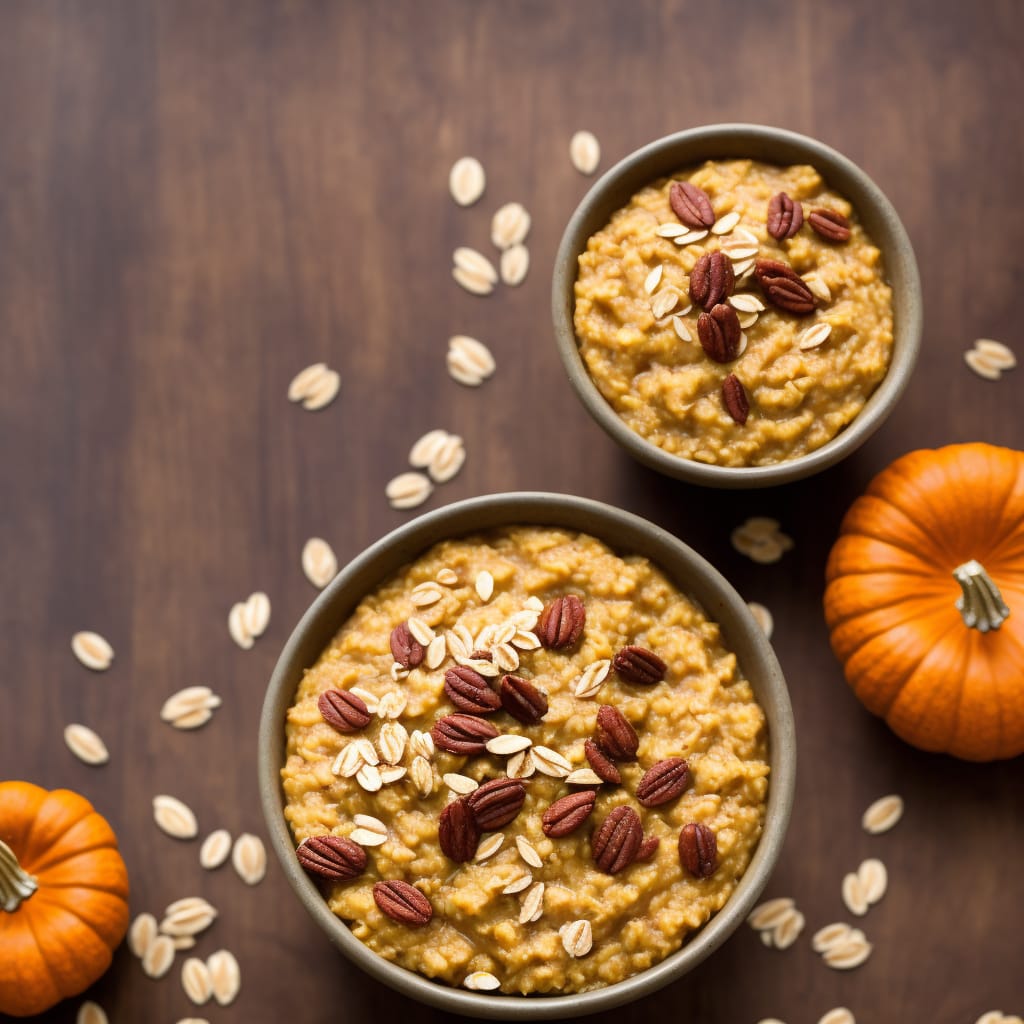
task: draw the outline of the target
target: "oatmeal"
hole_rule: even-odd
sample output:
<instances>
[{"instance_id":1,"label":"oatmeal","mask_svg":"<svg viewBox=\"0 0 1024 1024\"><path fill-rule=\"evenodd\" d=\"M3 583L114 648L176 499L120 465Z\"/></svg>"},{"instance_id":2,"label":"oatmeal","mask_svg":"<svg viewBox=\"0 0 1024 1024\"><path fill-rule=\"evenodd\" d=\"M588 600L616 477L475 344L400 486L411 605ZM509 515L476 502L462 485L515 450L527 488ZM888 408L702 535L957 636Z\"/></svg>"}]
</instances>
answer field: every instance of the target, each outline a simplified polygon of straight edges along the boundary
<instances>
[{"instance_id":1,"label":"oatmeal","mask_svg":"<svg viewBox=\"0 0 1024 1024\"><path fill-rule=\"evenodd\" d=\"M713 161L642 189L589 242L579 261L574 322L582 359L602 395L629 428L669 453L704 463L738 467L770 465L812 452L834 437L855 418L888 369L893 343L892 293L884 278L881 255L847 200L833 192L811 166L778 167L749 160Z\"/></svg>"},{"instance_id":2,"label":"oatmeal","mask_svg":"<svg viewBox=\"0 0 1024 1024\"><path fill-rule=\"evenodd\" d=\"M663 960L725 904L749 863L763 829L768 782L765 716L715 625L646 558L619 556L593 537L553 528L520 527L439 543L365 598L300 683L286 726L285 809L303 866L321 881L329 906L371 950L409 969L450 984L515 993L576 993L611 984Z\"/></svg>"}]
</instances>

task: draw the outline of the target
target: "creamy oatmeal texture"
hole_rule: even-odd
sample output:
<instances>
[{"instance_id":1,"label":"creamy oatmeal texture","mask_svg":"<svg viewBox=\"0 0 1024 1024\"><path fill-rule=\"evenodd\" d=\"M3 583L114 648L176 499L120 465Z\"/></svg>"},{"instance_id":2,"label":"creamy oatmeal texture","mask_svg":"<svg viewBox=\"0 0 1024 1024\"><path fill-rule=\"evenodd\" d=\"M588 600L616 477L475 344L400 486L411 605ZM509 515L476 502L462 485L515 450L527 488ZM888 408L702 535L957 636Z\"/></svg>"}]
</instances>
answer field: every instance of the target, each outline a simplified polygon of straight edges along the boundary
<instances>
[{"instance_id":1,"label":"creamy oatmeal texture","mask_svg":"<svg viewBox=\"0 0 1024 1024\"><path fill-rule=\"evenodd\" d=\"M714 625L644 557L619 557L595 538L558 529L523 527L440 543L364 599L302 681L287 717L287 759L282 772L288 819L297 843L311 836L349 836L357 814L375 816L387 825L387 840L367 849L367 870L351 881L324 883L329 906L372 951L409 969L457 986L480 970L494 976L507 994L581 992L619 981L664 959L724 904L748 865L763 828L768 781L766 726L763 713ZM438 815L455 795L441 779L451 772L479 781L505 777L510 758L495 755L459 756L437 749L431 759L433 792L423 798L408 773L373 793L331 769L346 746L367 737L379 745L384 717L375 714L365 728L343 736L324 721L316 703L324 690L358 688L380 697L396 691L408 699L397 721L411 736L397 764L411 766L414 729L427 733L438 718L455 711L444 690L444 672L454 664L450 656L432 670L423 663L395 681L389 639L393 627L415 615L440 634L460 621L476 638L487 625L499 627L519 612L526 629L519 636L517 675L529 678L548 695L549 710L538 724L523 725L501 709L486 719L502 733L520 735L562 754L574 769L587 768L583 743L594 734L598 707L610 704L623 713L639 735L638 761L619 763L623 784L600 786L594 812L583 826L565 838L547 838L541 827L542 814L554 801L581 788L537 771L526 780L526 803L504 832L500 848L480 863L455 864L440 851ZM654 857L609 876L596 868L590 836L615 806L626 804L639 814L645 835L661 838ZM574 684L588 666L634 643L657 653L667 666L666 680L651 686L626 684L611 670L592 698L573 697ZM583 599L587 620L581 641L567 650L531 649L532 623L541 604L571 592ZM434 918L422 928L400 924L381 913L373 898L373 884L381 879L411 882L431 900ZM693 781L679 798L653 808L642 807L634 794L645 769L672 756L687 758ZM696 879L682 869L676 841L687 823L705 824L717 836L718 866L710 878ZM435 604L416 608L413 588L438 578L451 581ZM575 922L589 922L593 948L576 958L566 951L588 929L577 923L564 942L560 929ZM543 865L529 867L515 839L527 838ZM531 872L531 887L505 895L503 890ZM475 584L484 570L493 575L493 595ZM540 897L530 893L538 882L546 883Z\"/></svg>"},{"instance_id":2,"label":"creamy oatmeal texture","mask_svg":"<svg viewBox=\"0 0 1024 1024\"><path fill-rule=\"evenodd\" d=\"M887 371L893 343L892 294L885 282L880 252L865 232L849 202L829 188L811 166L778 167L749 160L713 161L642 189L591 238L579 261L574 321L582 359L604 398L630 429L666 451L699 462L729 466L765 466L806 454L825 444L853 420ZM818 308L809 316L795 316L764 302L766 309L745 330L746 350L734 361L720 365L707 357L698 341L698 305L687 310L690 273L701 254L721 249L740 253L732 260L737 272L735 294L765 299L752 274L747 239L759 258L781 260L806 279L813 278ZM668 202L672 180L688 180L708 193L716 219L737 212L740 219L723 234L711 233L684 246L657 233L661 225L681 223ZM785 192L809 213L823 206L850 218L850 240L831 243L817 234L807 220L793 238L779 242L766 231L767 203L778 192ZM749 396L750 414L745 424L736 423L723 405L721 387L728 373L736 374ZM825 323L832 329L821 346L804 352L798 345L804 330ZM662 271L653 297L644 287L649 275L661 265ZM681 339L672 313L678 315L690 341ZM681 297L666 312L670 288Z\"/></svg>"}]
</instances>

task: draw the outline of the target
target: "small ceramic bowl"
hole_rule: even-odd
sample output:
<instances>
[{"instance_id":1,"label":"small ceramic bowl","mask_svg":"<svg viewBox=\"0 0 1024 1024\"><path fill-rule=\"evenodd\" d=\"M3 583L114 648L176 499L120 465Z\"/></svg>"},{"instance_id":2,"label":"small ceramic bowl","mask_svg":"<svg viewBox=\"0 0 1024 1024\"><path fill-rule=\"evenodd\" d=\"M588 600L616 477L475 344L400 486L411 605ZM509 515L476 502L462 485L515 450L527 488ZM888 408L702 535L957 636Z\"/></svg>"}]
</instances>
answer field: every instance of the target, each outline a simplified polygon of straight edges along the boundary
<instances>
[{"instance_id":1,"label":"small ceramic bowl","mask_svg":"<svg viewBox=\"0 0 1024 1024\"><path fill-rule=\"evenodd\" d=\"M646 995L693 969L729 937L753 908L779 856L790 813L794 788L796 751L792 713L787 688L773 650L737 592L706 561L672 535L642 519L597 502L559 494L523 493L493 495L460 502L427 514L395 530L353 560L320 595L292 633L276 665L264 702L259 733L259 787L271 843L298 899L340 951L369 974L406 996L449 1012L473 1018L531 1020L562 1018L605 1010ZM724 643L734 652L767 717L771 773L764 831L748 869L727 904L678 951L656 965L628 979L594 991L553 997L529 997L471 992L435 982L383 959L356 939L347 925L331 912L318 889L297 863L294 843L283 814L283 795L280 774L285 756L285 718L304 670L311 666L363 596L439 540L515 524L557 526L588 532L621 552L646 556L661 568L721 626Z\"/></svg>"},{"instance_id":2,"label":"small ceramic bowl","mask_svg":"<svg viewBox=\"0 0 1024 1024\"><path fill-rule=\"evenodd\" d=\"M553 320L557 345L570 380L586 408L603 429L636 458L659 472L693 483L722 488L754 488L786 483L812 475L838 462L857 448L886 420L908 383L921 345L922 315L920 280L912 245L894 208L870 177L843 155L816 140L785 130L750 124L724 124L695 128L662 138L627 156L601 177L580 202L563 235L555 261L552 295ZM630 429L603 398L581 358L573 321L579 255L585 251L588 241L642 186L708 159L750 158L777 165L810 164L854 206L865 228L882 251L886 274L893 291L894 315L894 342L891 363L883 380L850 425L814 452L773 465L758 467L727 467L704 464L667 452Z\"/></svg>"}]
</instances>

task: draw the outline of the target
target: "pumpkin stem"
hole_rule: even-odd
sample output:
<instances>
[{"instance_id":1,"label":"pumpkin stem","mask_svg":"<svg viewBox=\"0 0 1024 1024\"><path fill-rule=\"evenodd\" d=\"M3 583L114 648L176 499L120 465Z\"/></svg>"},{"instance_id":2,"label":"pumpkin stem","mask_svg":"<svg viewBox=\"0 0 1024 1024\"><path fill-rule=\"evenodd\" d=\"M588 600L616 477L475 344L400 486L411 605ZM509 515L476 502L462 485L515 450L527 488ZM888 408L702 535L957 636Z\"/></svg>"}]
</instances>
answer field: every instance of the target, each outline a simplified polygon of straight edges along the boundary
<instances>
[{"instance_id":1,"label":"pumpkin stem","mask_svg":"<svg viewBox=\"0 0 1024 1024\"><path fill-rule=\"evenodd\" d=\"M14 912L24 900L30 897L38 888L37 880L21 868L15 855L8 845L0 839L0 910Z\"/></svg>"},{"instance_id":2,"label":"pumpkin stem","mask_svg":"<svg viewBox=\"0 0 1024 1024\"><path fill-rule=\"evenodd\" d=\"M1003 600L998 588L980 563L973 559L953 569L953 574L962 589L962 596L956 600L956 607L961 613L964 622L968 627L977 629L983 633L993 630L997 630L1009 615L1010 610Z\"/></svg>"}]
</instances>

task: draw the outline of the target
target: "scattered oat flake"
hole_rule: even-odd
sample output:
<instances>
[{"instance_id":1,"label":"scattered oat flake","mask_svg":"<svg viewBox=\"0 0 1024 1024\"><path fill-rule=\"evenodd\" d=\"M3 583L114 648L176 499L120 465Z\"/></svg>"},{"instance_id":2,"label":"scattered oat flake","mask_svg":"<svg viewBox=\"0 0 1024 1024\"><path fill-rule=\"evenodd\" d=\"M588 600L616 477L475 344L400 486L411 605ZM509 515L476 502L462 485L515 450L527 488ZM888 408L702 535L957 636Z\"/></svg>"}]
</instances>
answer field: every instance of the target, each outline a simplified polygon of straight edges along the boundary
<instances>
[{"instance_id":1,"label":"scattered oat flake","mask_svg":"<svg viewBox=\"0 0 1024 1024\"><path fill-rule=\"evenodd\" d=\"M108 1017L104 1010L98 1004L93 1001L85 1001L79 1008L76 1018L76 1024L108 1024Z\"/></svg>"},{"instance_id":2,"label":"scattered oat flake","mask_svg":"<svg viewBox=\"0 0 1024 1024\"><path fill-rule=\"evenodd\" d=\"M971 370L980 377L992 381L997 381L1001 379L1003 369L989 357L975 348L964 352L964 360Z\"/></svg>"},{"instance_id":3,"label":"scattered oat flake","mask_svg":"<svg viewBox=\"0 0 1024 1024\"><path fill-rule=\"evenodd\" d=\"M808 274L803 279L814 296L820 301L824 303L829 303L832 297L830 288L825 281L815 274Z\"/></svg>"},{"instance_id":4,"label":"scattered oat flake","mask_svg":"<svg viewBox=\"0 0 1024 1024\"><path fill-rule=\"evenodd\" d=\"M805 919L803 914L792 908L773 929L773 942L776 948L782 950L787 948L795 942L801 933L805 925Z\"/></svg>"},{"instance_id":5,"label":"scattered oat flake","mask_svg":"<svg viewBox=\"0 0 1024 1024\"><path fill-rule=\"evenodd\" d=\"M444 660L446 653L446 641L444 635L438 635L432 640L428 646L424 661L428 670L433 670L439 667Z\"/></svg>"},{"instance_id":6,"label":"scattered oat flake","mask_svg":"<svg viewBox=\"0 0 1024 1024\"><path fill-rule=\"evenodd\" d=\"M409 768L409 777L419 793L423 796L428 796L433 792L434 784L433 770L427 758L421 755L415 755Z\"/></svg>"},{"instance_id":7,"label":"scattered oat flake","mask_svg":"<svg viewBox=\"0 0 1024 1024\"><path fill-rule=\"evenodd\" d=\"M161 720L170 724L176 728L185 729L195 728L209 720L212 710L221 705L221 699L207 686L194 686L182 689L168 698L162 706L160 714Z\"/></svg>"},{"instance_id":8,"label":"scattered oat flake","mask_svg":"<svg viewBox=\"0 0 1024 1024\"><path fill-rule=\"evenodd\" d=\"M513 287L520 285L527 275L530 262L529 251L524 244L515 244L504 251L501 256L499 265L501 279L504 284Z\"/></svg>"},{"instance_id":9,"label":"scattered oat flake","mask_svg":"<svg viewBox=\"0 0 1024 1024\"><path fill-rule=\"evenodd\" d=\"M880 834L886 832L895 826L903 816L904 802L900 796L893 794L881 798L873 803L864 813L862 820L862 827L870 834Z\"/></svg>"},{"instance_id":10,"label":"scattered oat flake","mask_svg":"<svg viewBox=\"0 0 1024 1024\"><path fill-rule=\"evenodd\" d=\"M154 819L159 828L171 837L184 840L190 840L198 834L198 825L194 814L189 807L175 797L164 795L158 795L153 800Z\"/></svg>"},{"instance_id":11,"label":"scattered oat flake","mask_svg":"<svg viewBox=\"0 0 1024 1024\"><path fill-rule=\"evenodd\" d=\"M576 958L585 956L591 951L593 943L591 923L586 918L564 924L559 930L564 950L570 956Z\"/></svg>"},{"instance_id":12,"label":"scattered oat flake","mask_svg":"<svg viewBox=\"0 0 1024 1024\"><path fill-rule=\"evenodd\" d=\"M763 632L767 639L771 639L773 633L774 623L772 614L764 605L757 602L749 602L748 607L759 627Z\"/></svg>"},{"instance_id":13,"label":"scattered oat flake","mask_svg":"<svg viewBox=\"0 0 1024 1024\"><path fill-rule=\"evenodd\" d=\"M849 937L852 931L851 927L847 924L842 922L837 922L825 926L817 931L812 937L812 948L815 952L822 953L834 946L846 941Z\"/></svg>"},{"instance_id":14,"label":"scattered oat flake","mask_svg":"<svg viewBox=\"0 0 1024 1024\"><path fill-rule=\"evenodd\" d=\"M218 829L208 835L201 846L199 854L200 866L207 870L214 870L222 865L226 861L232 850L232 842L230 834L226 829Z\"/></svg>"},{"instance_id":15,"label":"scattered oat flake","mask_svg":"<svg viewBox=\"0 0 1024 1024\"><path fill-rule=\"evenodd\" d=\"M484 254L473 248L466 246L460 246L453 251L453 262L455 267L461 269L467 273L487 281L492 285L498 282L498 273L491 262Z\"/></svg>"},{"instance_id":16,"label":"scattered oat flake","mask_svg":"<svg viewBox=\"0 0 1024 1024\"><path fill-rule=\"evenodd\" d=\"M199 958L193 957L186 959L182 967L181 978L182 986L188 998L196 1005L203 1005L211 998L213 990L212 978L207 964Z\"/></svg>"},{"instance_id":17,"label":"scattered oat flake","mask_svg":"<svg viewBox=\"0 0 1024 1024\"><path fill-rule=\"evenodd\" d=\"M303 408L308 411L320 411L332 403L339 393L341 380L338 372L329 369L324 372L315 386L302 401Z\"/></svg>"},{"instance_id":18,"label":"scattered oat flake","mask_svg":"<svg viewBox=\"0 0 1024 1024\"><path fill-rule=\"evenodd\" d=\"M322 589L337 575L338 567L336 555L327 541L319 537L311 537L304 545L301 556L301 563L304 574L310 583L318 589Z\"/></svg>"},{"instance_id":19,"label":"scattered oat flake","mask_svg":"<svg viewBox=\"0 0 1024 1024\"><path fill-rule=\"evenodd\" d=\"M993 365L1002 370L1015 368L1018 362L1012 350L1003 343L990 339L977 339L974 344L974 349L982 355Z\"/></svg>"},{"instance_id":20,"label":"scattered oat flake","mask_svg":"<svg viewBox=\"0 0 1024 1024\"><path fill-rule=\"evenodd\" d=\"M488 602L493 594L494 586L494 580L492 575L488 570L483 570L477 574L475 582L475 589L480 600L484 602Z\"/></svg>"},{"instance_id":21,"label":"scattered oat flake","mask_svg":"<svg viewBox=\"0 0 1024 1024\"><path fill-rule=\"evenodd\" d=\"M693 338L689 329L679 315L672 316L672 324L676 334L683 342L692 342Z\"/></svg>"},{"instance_id":22,"label":"scattered oat flake","mask_svg":"<svg viewBox=\"0 0 1024 1024\"><path fill-rule=\"evenodd\" d=\"M269 623L271 612L270 600L264 592L255 592L250 595L245 603L245 609L243 615L244 625L251 636L257 638L264 633Z\"/></svg>"},{"instance_id":23,"label":"scattered oat flake","mask_svg":"<svg viewBox=\"0 0 1024 1024\"><path fill-rule=\"evenodd\" d=\"M752 911L746 920L755 930L772 929L794 908L794 899L782 897L769 900L761 904Z\"/></svg>"},{"instance_id":24,"label":"scattered oat flake","mask_svg":"<svg viewBox=\"0 0 1024 1024\"><path fill-rule=\"evenodd\" d=\"M869 957L873 949L873 945L864 938L854 937L824 951L823 958L826 964L834 969L841 970L853 969L863 964Z\"/></svg>"},{"instance_id":25,"label":"scattered oat flake","mask_svg":"<svg viewBox=\"0 0 1024 1024\"><path fill-rule=\"evenodd\" d=\"M494 283L488 277L470 272L459 266L453 266L452 275L455 281L465 290L475 295L484 296L491 294L494 289Z\"/></svg>"},{"instance_id":26,"label":"scattered oat flake","mask_svg":"<svg viewBox=\"0 0 1024 1024\"><path fill-rule=\"evenodd\" d=\"M500 989L500 981L491 973L484 971L476 971L467 976L464 980L463 984L465 988L472 990L485 991Z\"/></svg>"},{"instance_id":27,"label":"scattered oat flake","mask_svg":"<svg viewBox=\"0 0 1024 1024\"><path fill-rule=\"evenodd\" d=\"M109 762L109 753L103 741L95 731L83 725L75 723L64 727L64 739L67 746L74 756L84 763L93 766L98 766Z\"/></svg>"},{"instance_id":28,"label":"scattered oat flake","mask_svg":"<svg viewBox=\"0 0 1024 1024\"><path fill-rule=\"evenodd\" d=\"M511 881L503 888L502 893L508 895L514 895L528 888L533 883L533 877L531 872L528 871Z\"/></svg>"},{"instance_id":29,"label":"scattered oat flake","mask_svg":"<svg viewBox=\"0 0 1024 1024\"><path fill-rule=\"evenodd\" d=\"M466 795L474 791L479 787L479 783L469 777L456 773L447 773L441 778L445 785L454 792L460 795Z\"/></svg>"},{"instance_id":30,"label":"scattered oat flake","mask_svg":"<svg viewBox=\"0 0 1024 1024\"><path fill-rule=\"evenodd\" d=\"M143 972L150 978L158 979L166 975L173 963L175 954L175 949L172 938L167 935L158 935L151 943L142 959Z\"/></svg>"},{"instance_id":31,"label":"scattered oat flake","mask_svg":"<svg viewBox=\"0 0 1024 1024\"><path fill-rule=\"evenodd\" d=\"M676 222L667 222L659 225L656 231L657 236L669 239L673 239L681 235L688 233L689 230L686 225Z\"/></svg>"},{"instance_id":32,"label":"scattered oat flake","mask_svg":"<svg viewBox=\"0 0 1024 1024\"><path fill-rule=\"evenodd\" d=\"M516 836L516 845L522 859L530 866L538 869L543 866L543 861L533 845L525 836Z\"/></svg>"},{"instance_id":33,"label":"scattered oat flake","mask_svg":"<svg viewBox=\"0 0 1024 1024\"><path fill-rule=\"evenodd\" d=\"M733 230L739 222L740 218L739 212L735 211L731 211L718 219L712 226L710 230L712 234L719 235L727 234Z\"/></svg>"},{"instance_id":34,"label":"scattered oat flake","mask_svg":"<svg viewBox=\"0 0 1024 1024\"><path fill-rule=\"evenodd\" d=\"M659 320L665 317L675 309L679 301L679 294L672 287L666 287L652 296L651 303L651 312L655 319Z\"/></svg>"},{"instance_id":35,"label":"scattered oat flake","mask_svg":"<svg viewBox=\"0 0 1024 1024\"><path fill-rule=\"evenodd\" d=\"M510 778L527 778L532 776L536 770L532 755L528 749L514 754L510 757L506 763L506 775Z\"/></svg>"},{"instance_id":36,"label":"scattered oat flake","mask_svg":"<svg viewBox=\"0 0 1024 1024\"><path fill-rule=\"evenodd\" d=\"M548 747L535 745L532 749L533 758L538 771L551 777L562 778L566 777L572 769L570 762L560 754Z\"/></svg>"},{"instance_id":37,"label":"scattered oat flake","mask_svg":"<svg viewBox=\"0 0 1024 1024\"><path fill-rule=\"evenodd\" d=\"M145 912L139 914L133 921L129 930L127 941L129 948L134 955L141 959L145 954L150 945L158 934L158 927L156 919L151 913Z\"/></svg>"},{"instance_id":38,"label":"scattered oat flake","mask_svg":"<svg viewBox=\"0 0 1024 1024\"><path fill-rule=\"evenodd\" d=\"M858 869L857 874L863 896L869 906L878 903L883 897L887 889L888 879L887 871L883 862L876 858L870 858L863 861Z\"/></svg>"},{"instance_id":39,"label":"scattered oat flake","mask_svg":"<svg viewBox=\"0 0 1024 1024\"><path fill-rule=\"evenodd\" d=\"M862 916L867 913L868 905L858 875L852 872L845 875L842 882L841 891L842 900L850 912L858 916Z\"/></svg>"},{"instance_id":40,"label":"scattered oat flake","mask_svg":"<svg viewBox=\"0 0 1024 1024\"><path fill-rule=\"evenodd\" d=\"M463 335L457 335L450 338L447 359L447 366L449 374L456 382L471 387L478 386L495 373L496 365L494 358L486 345L474 338Z\"/></svg>"},{"instance_id":41,"label":"scattered oat flake","mask_svg":"<svg viewBox=\"0 0 1024 1024\"><path fill-rule=\"evenodd\" d=\"M242 833L235 841L232 852L232 863L236 872L245 883L251 886L258 884L265 876L267 864L266 852L263 842L258 836L248 833Z\"/></svg>"},{"instance_id":42,"label":"scattered oat flake","mask_svg":"<svg viewBox=\"0 0 1024 1024\"><path fill-rule=\"evenodd\" d=\"M493 856L501 847L504 841L504 834L500 832L496 832L483 841L479 846L473 859L477 862L481 862Z\"/></svg>"},{"instance_id":43,"label":"scattered oat flake","mask_svg":"<svg viewBox=\"0 0 1024 1024\"><path fill-rule=\"evenodd\" d=\"M765 310L765 306L757 296L751 293L738 293L729 297L727 301L731 305L738 311L748 313L755 312L759 313Z\"/></svg>"},{"instance_id":44,"label":"scattered oat flake","mask_svg":"<svg viewBox=\"0 0 1024 1024\"><path fill-rule=\"evenodd\" d=\"M386 485L385 493L393 509L402 510L412 508L421 504L429 498L433 489L433 484L427 476L418 472L405 472L395 477Z\"/></svg>"},{"instance_id":45,"label":"scattered oat flake","mask_svg":"<svg viewBox=\"0 0 1024 1024\"><path fill-rule=\"evenodd\" d=\"M571 771L565 779L566 784L571 785L600 785L605 781L590 768L580 768Z\"/></svg>"},{"instance_id":46,"label":"scattered oat flake","mask_svg":"<svg viewBox=\"0 0 1024 1024\"><path fill-rule=\"evenodd\" d=\"M222 949L211 955L206 961L211 977L214 997L218 1004L223 1006L229 1005L236 997L240 989L240 969L236 958L228 951Z\"/></svg>"},{"instance_id":47,"label":"scattered oat flake","mask_svg":"<svg viewBox=\"0 0 1024 1024\"><path fill-rule=\"evenodd\" d=\"M484 169L480 161L473 157L466 156L457 160L453 165L449 174L449 190L452 197L459 206L466 207L472 205L483 195L486 184L486 177Z\"/></svg>"},{"instance_id":48,"label":"scattered oat flake","mask_svg":"<svg viewBox=\"0 0 1024 1024\"><path fill-rule=\"evenodd\" d=\"M459 578L455 572L449 568L443 568L436 574L436 581L440 584L447 587L455 586L459 582Z\"/></svg>"},{"instance_id":49,"label":"scattered oat flake","mask_svg":"<svg viewBox=\"0 0 1024 1024\"><path fill-rule=\"evenodd\" d=\"M413 587L410 597L411 603L418 608L423 608L428 607L434 604L442 598L442 592L438 584L432 580Z\"/></svg>"},{"instance_id":50,"label":"scattered oat flake","mask_svg":"<svg viewBox=\"0 0 1024 1024\"><path fill-rule=\"evenodd\" d=\"M491 241L499 250L506 250L523 242L527 236L531 225L531 217L523 205L517 202L510 202L499 208L493 216L491 226Z\"/></svg>"},{"instance_id":51,"label":"scattered oat flake","mask_svg":"<svg viewBox=\"0 0 1024 1024\"><path fill-rule=\"evenodd\" d=\"M594 134L585 130L581 130L574 133L571 139L569 148L570 158L574 168L582 174L589 176L595 172L600 162L601 153L599 142Z\"/></svg>"},{"instance_id":52,"label":"scattered oat flake","mask_svg":"<svg viewBox=\"0 0 1024 1024\"><path fill-rule=\"evenodd\" d=\"M362 827L357 827L347 836L350 840L364 847L373 847L381 845L387 840L387 835Z\"/></svg>"},{"instance_id":53,"label":"scattered oat flake","mask_svg":"<svg viewBox=\"0 0 1024 1024\"><path fill-rule=\"evenodd\" d=\"M798 339L798 346L801 351L808 351L814 349L822 345L828 338L831 333L832 325L826 322L820 322L808 328L802 332Z\"/></svg>"},{"instance_id":54,"label":"scattered oat flake","mask_svg":"<svg viewBox=\"0 0 1024 1024\"><path fill-rule=\"evenodd\" d=\"M657 289L661 281L663 274L663 264L660 264L649 272L644 281L644 290L648 295L652 295Z\"/></svg>"},{"instance_id":55,"label":"scattered oat flake","mask_svg":"<svg viewBox=\"0 0 1024 1024\"><path fill-rule=\"evenodd\" d=\"M847 1007L837 1007L827 1012L819 1019L818 1024L857 1024L853 1014Z\"/></svg>"},{"instance_id":56,"label":"scattered oat flake","mask_svg":"<svg viewBox=\"0 0 1024 1024\"><path fill-rule=\"evenodd\" d=\"M238 602L233 605L229 613L228 622L229 634L236 644L244 650L251 649L254 643L253 638L245 627L244 618L245 607L244 603Z\"/></svg>"},{"instance_id":57,"label":"scattered oat flake","mask_svg":"<svg viewBox=\"0 0 1024 1024\"><path fill-rule=\"evenodd\" d=\"M513 734L502 734L487 741L485 745L488 752L496 755L509 757L524 751L531 747L532 741L529 737Z\"/></svg>"},{"instance_id":58,"label":"scattered oat flake","mask_svg":"<svg viewBox=\"0 0 1024 1024\"><path fill-rule=\"evenodd\" d=\"M217 910L206 900L201 897L188 897L174 901L165 908L164 916L159 926L160 932L173 938L198 934L210 926L217 916Z\"/></svg>"},{"instance_id":59,"label":"scattered oat flake","mask_svg":"<svg viewBox=\"0 0 1024 1024\"><path fill-rule=\"evenodd\" d=\"M409 461L412 468L422 469L428 467L442 445L450 435L448 431L438 428L429 431L420 437L413 445L409 454Z\"/></svg>"},{"instance_id":60,"label":"scattered oat flake","mask_svg":"<svg viewBox=\"0 0 1024 1024\"><path fill-rule=\"evenodd\" d=\"M544 882L538 882L527 892L522 901L519 918L519 924L535 923L542 916L544 895L546 887Z\"/></svg>"},{"instance_id":61,"label":"scattered oat flake","mask_svg":"<svg viewBox=\"0 0 1024 1024\"><path fill-rule=\"evenodd\" d=\"M71 645L74 655L82 665L94 671L104 671L108 669L114 657L113 649L107 640L98 633L90 631L79 631L72 636Z\"/></svg>"},{"instance_id":62,"label":"scattered oat flake","mask_svg":"<svg viewBox=\"0 0 1024 1024\"><path fill-rule=\"evenodd\" d=\"M436 484L447 482L454 478L461 469L466 459L466 449L462 438L457 435L449 435L435 454L429 466L429 474Z\"/></svg>"},{"instance_id":63,"label":"scattered oat flake","mask_svg":"<svg viewBox=\"0 0 1024 1024\"><path fill-rule=\"evenodd\" d=\"M357 781L361 788L368 792L377 792L382 788L383 782L380 771L376 765L364 764L357 771L355 776Z\"/></svg>"}]
</instances>

